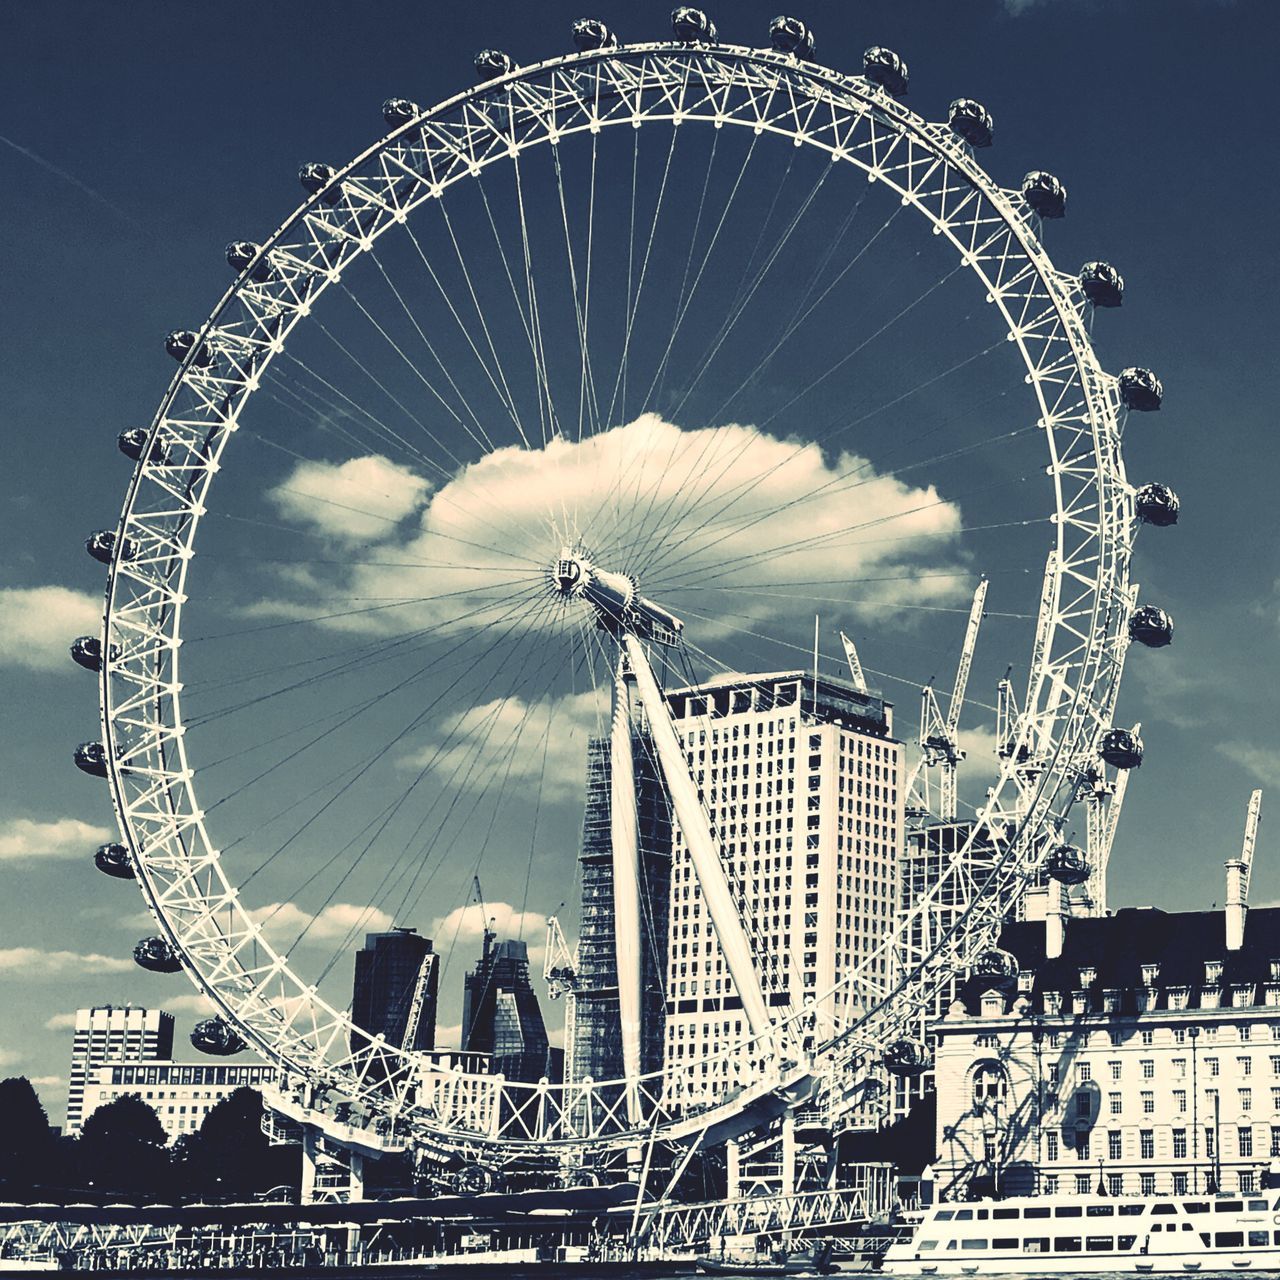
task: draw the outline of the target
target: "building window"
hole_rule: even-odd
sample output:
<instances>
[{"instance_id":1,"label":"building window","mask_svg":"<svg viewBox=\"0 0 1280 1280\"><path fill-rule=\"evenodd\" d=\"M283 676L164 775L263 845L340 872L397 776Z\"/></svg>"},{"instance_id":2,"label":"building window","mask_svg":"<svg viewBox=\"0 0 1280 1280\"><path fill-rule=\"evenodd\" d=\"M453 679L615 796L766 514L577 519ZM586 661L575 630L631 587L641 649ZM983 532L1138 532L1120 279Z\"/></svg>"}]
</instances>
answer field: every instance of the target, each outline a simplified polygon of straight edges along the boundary
<instances>
[{"instance_id":1,"label":"building window","mask_svg":"<svg viewBox=\"0 0 1280 1280\"><path fill-rule=\"evenodd\" d=\"M1185 1159L1187 1155L1187 1130L1182 1128L1172 1130L1172 1139L1173 1159Z\"/></svg>"},{"instance_id":2,"label":"building window","mask_svg":"<svg viewBox=\"0 0 1280 1280\"><path fill-rule=\"evenodd\" d=\"M1150 1091L1144 1091L1140 1094L1142 1106L1142 1110L1144 1114L1153 1114L1155 1110L1154 1099L1154 1093Z\"/></svg>"},{"instance_id":3,"label":"building window","mask_svg":"<svg viewBox=\"0 0 1280 1280\"><path fill-rule=\"evenodd\" d=\"M1077 1118L1088 1118L1091 1113L1091 1099L1089 1093L1085 1091L1080 1091L1075 1094L1075 1110Z\"/></svg>"},{"instance_id":4,"label":"building window","mask_svg":"<svg viewBox=\"0 0 1280 1280\"><path fill-rule=\"evenodd\" d=\"M1057 1088L1060 1083L1060 1067L1058 1062L1049 1064L1048 1083L1051 1088Z\"/></svg>"},{"instance_id":5,"label":"building window","mask_svg":"<svg viewBox=\"0 0 1280 1280\"><path fill-rule=\"evenodd\" d=\"M1237 1133L1238 1149L1238 1155L1242 1158L1251 1158L1253 1154L1253 1135L1251 1126L1240 1126Z\"/></svg>"},{"instance_id":6,"label":"building window","mask_svg":"<svg viewBox=\"0 0 1280 1280\"><path fill-rule=\"evenodd\" d=\"M1187 1036L1187 1030L1183 1027L1178 1027L1173 1030L1173 1037L1175 1044L1185 1044Z\"/></svg>"},{"instance_id":7,"label":"building window","mask_svg":"<svg viewBox=\"0 0 1280 1280\"><path fill-rule=\"evenodd\" d=\"M1078 1064L1077 1073L1078 1080L1081 1082L1088 1082L1092 1081L1092 1072L1091 1065L1088 1061L1083 1061Z\"/></svg>"},{"instance_id":8,"label":"building window","mask_svg":"<svg viewBox=\"0 0 1280 1280\"><path fill-rule=\"evenodd\" d=\"M1077 1195L1085 1196L1090 1193L1091 1176L1087 1174L1077 1174L1075 1177L1075 1191Z\"/></svg>"},{"instance_id":9,"label":"building window","mask_svg":"<svg viewBox=\"0 0 1280 1280\"><path fill-rule=\"evenodd\" d=\"M1189 1188L1188 1175L1184 1172L1175 1172L1172 1177L1173 1187L1173 1194L1178 1195L1187 1195Z\"/></svg>"},{"instance_id":10,"label":"building window","mask_svg":"<svg viewBox=\"0 0 1280 1280\"><path fill-rule=\"evenodd\" d=\"M1207 1057L1205 1060L1205 1066L1209 1076L1216 1077L1220 1075L1220 1060L1215 1057Z\"/></svg>"},{"instance_id":11,"label":"building window","mask_svg":"<svg viewBox=\"0 0 1280 1280\"><path fill-rule=\"evenodd\" d=\"M1179 1113L1185 1113L1187 1109L1187 1091L1183 1089L1173 1090L1173 1095L1175 1110Z\"/></svg>"},{"instance_id":12,"label":"building window","mask_svg":"<svg viewBox=\"0 0 1280 1280\"><path fill-rule=\"evenodd\" d=\"M1255 1190L1256 1185L1254 1172L1241 1170L1238 1174L1238 1188L1241 1193L1252 1194Z\"/></svg>"},{"instance_id":13,"label":"building window","mask_svg":"<svg viewBox=\"0 0 1280 1280\"><path fill-rule=\"evenodd\" d=\"M1280 1126L1272 1125L1270 1128L1270 1158L1280 1158Z\"/></svg>"},{"instance_id":14,"label":"building window","mask_svg":"<svg viewBox=\"0 0 1280 1280\"><path fill-rule=\"evenodd\" d=\"M1239 1107L1242 1112L1249 1112L1252 1108L1252 1092L1251 1088L1241 1088L1238 1090L1239 1100Z\"/></svg>"},{"instance_id":15,"label":"building window","mask_svg":"<svg viewBox=\"0 0 1280 1280\"><path fill-rule=\"evenodd\" d=\"M1120 1115L1122 1110L1122 1095L1118 1092L1108 1093L1109 1111L1110 1115Z\"/></svg>"},{"instance_id":16,"label":"building window","mask_svg":"<svg viewBox=\"0 0 1280 1280\"><path fill-rule=\"evenodd\" d=\"M1043 1179L1043 1185L1044 1195L1051 1196L1058 1194L1059 1180L1058 1175L1054 1174L1048 1174Z\"/></svg>"},{"instance_id":17,"label":"building window","mask_svg":"<svg viewBox=\"0 0 1280 1280\"><path fill-rule=\"evenodd\" d=\"M1120 1196L1124 1194L1124 1175L1117 1173L1111 1173L1107 1175L1107 1183L1108 1191L1111 1196Z\"/></svg>"},{"instance_id":18,"label":"building window","mask_svg":"<svg viewBox=\"0 0 1280 1280\"><path fill-rule=\"evenodd\" d=\"M1149 1029L1145 1029L1140 1032L1140 1041L1142 1046L1147 1047L1152 1046L1154 1042L1154 1035L1153 1031Z\"/></svg>"},{"instance_id":19,"label":"building window","mask_svg":"<svg viewBox=\"0 0 1280 1280\"><path fill-rule=\"evenodd\" d=\"M1074 1136L1075 1149L1078 1160L1084 1161L1090 1159L1090 1136L1088 1132L1078 1131Z\"/></svg>"},{"instance_id":20,"label":"building window","mask_svg":"<svg viewBox=\"0 0 1280 1280\"><path fill-rule=\"evenodd\" d=\"M1154 1143L1154 1130L1144 1129L1140 1131L1140 1157L1143 1159L1153 1159L1155 1154Z\"/></svg>"},{"instance_id":21,"label":"building window","mask_svg":"<svg viewBox=\"0 0 1280 1280\"><path fill-rule=\"evenodd\" d=\"M1154 1079L1155 1073L1155 1064L1153 1059L1143 1059L1141 1062L1141 1070L1142 1078L1146 1080Z\"/></svg>"},{"instance_id":22,"label":"building window","mask_svg":"<svg viewBox=\"0 0 1280 1280\"><path fill-rule=\"evenodd\" d=\"M1215 1145L1214 1129L1210 1127L1206 1127L1204 1136L1205 1140L1205 1157L1211 1159L1215 1157Z\"/></svg>"},{"instance_id":23,"label":"building window","mask_svg":"<svg viewBox=\"0 0 1280 1280\"><path fill-rule=\"evenodd\" d=\"M1110 1074L1110 1079L1115 1082L1121 1081L1121 1062L1118 1060L1112 1060L1108 1063Z\"/></svg>"},{"instance_id":24,"label":"building window","mask_svg":"<svg viewBox=\"0 0 1280 1280\"><path fill-rule=\"evenodd\" d=\"M1236 1058L1238 1074L1242 1076L1246 1076L1251 1075L1252 1065L1252 1059L1246 1055Z\"/></svg>"},{"instance_id":25,"label":"building window","mask_svg":"<svg viewBox=\"0 0 1280 1280\"><path fill-rule=\"evenodd\" d=\"M1046 1159L1050 1162L1055 1162L1059 1160L1059 1136L1057 1132L1051 1130L1046 1135ZM1274 1135L1280 1135L1280 1127L1272 1131Z\"/></svg>"},{"instance_id":26,"label":"building window","mask_svg":"<svg viewBox=\"0 0 1280 1280\"><path fill-rule=\"evenodd\" d=\"M1239 1026L1239 1038L1242 1043L1250 1041L1252 1028L1250 1024L1243 1024Z\"/></svg>"},{"instance_id":27,"label":"building window","mask_svg":"<svg viewBox=\"0 0 1280 1280\"><path fill-rule=\"evenodd\" d=\"M1113 1161L1118 1160L1122 1158L1122 1133L1118 1130L1110 1130L1108 1133L1108 1158Z\"/></svg>"},{"instance_id":28,"label":"building window","mask_svg":"<svg viewBox=\"0 0 1280 1280\"><path fill-rule=\"evenodd\" d=\"M1008 1081L1003 1068L994 1063L986 1062L978 1065L973 1075L973 1101L976 1106L999 1103L1006 1100L1008 1092Z\"/></svg>"},{"instance_id":29,"label":"building window","mask_svg":"<svg viewBox=\"0 0 1280 1280\"><path fill-rule=\"evenodd\" d=\"M1187 1062L1185 1058L1173 1058L1172 1065L1175 1077L1181 1078L1185 1078Z\"/></svg>"},{"instance_id":30,"label":"building window","mask_svg":"<svg viewBox=\"0 0 1280 1280\"><path fill-rule=\"evenodd\" d=\"M1140 1193L1145 1196L1151 1196L1155 1194L1155 1177L1154 1173L1140 1173Z\"/></svg>"}]
</instances>

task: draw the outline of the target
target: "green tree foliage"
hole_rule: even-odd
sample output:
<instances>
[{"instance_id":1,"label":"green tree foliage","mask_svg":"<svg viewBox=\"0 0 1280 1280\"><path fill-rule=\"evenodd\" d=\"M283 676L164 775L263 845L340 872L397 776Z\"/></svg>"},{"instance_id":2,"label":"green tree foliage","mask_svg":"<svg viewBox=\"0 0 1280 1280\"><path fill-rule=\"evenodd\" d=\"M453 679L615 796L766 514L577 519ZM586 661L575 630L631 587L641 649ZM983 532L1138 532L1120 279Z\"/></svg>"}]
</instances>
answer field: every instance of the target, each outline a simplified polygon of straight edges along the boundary
<instances>
[{"instance_id":1,"label":"green tree foliage","mask_svg":"<svg viewBox=\"0 0 1280 1280\"><path fill-rule=\"evenodd\" d=\"M181 1169L183 1183L189 1192L212 1198L244 1199L282 1184L297 1184L298 1148L272 1146L262 1129L264 1107L259 1092L244 1086L234 1091L211 1109L197 1132L181 1137L175 1147L175 1158Z\"/></svg>"},{"instance_id":2,"label":"green tree foliage","mask_svg":"<svg viewBox=\"0 0 1280 1280\"><path fill-rule=\"evenodd\" d=\"M100 1107L86 1119L76 1145L79 1180L83 1185L101 1193L119 1193L139 1198L169 1192L170 1157L167 1148L167 1136L157 1113L136 1094L127 1094Z\"/></svg>"},{"instance_id":3,"label":"green tree foliage","mask_svg":"<svg viewBox=\"0 0 1280 1280\"><path fill-rule=\"evenodd\" d=\"M27 1199L32 1191L53 1177L56 1152L56 1139L50 1128L46 1112L29 1080L24 1077L12 1077L0 1081L0 1188L4 1189L0 1197L17 1200Z\"/></svg>"}]
</instances>

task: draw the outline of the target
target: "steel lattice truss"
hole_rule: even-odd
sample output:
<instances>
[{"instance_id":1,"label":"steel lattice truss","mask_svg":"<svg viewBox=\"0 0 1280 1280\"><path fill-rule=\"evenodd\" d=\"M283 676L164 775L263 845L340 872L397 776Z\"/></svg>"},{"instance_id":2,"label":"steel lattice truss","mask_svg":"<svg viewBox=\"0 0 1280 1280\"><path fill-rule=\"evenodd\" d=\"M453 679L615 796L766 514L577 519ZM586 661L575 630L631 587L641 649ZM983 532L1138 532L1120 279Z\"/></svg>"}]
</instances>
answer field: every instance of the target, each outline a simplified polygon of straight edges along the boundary
<instances>
[{"instance_id":1,"label":"steel lattice truss","mask_svg":"<svg viewBox=\"0 0 1280 1280\"><path fill-rule=\"evenodd\" d=\"M635 1082L650 1133L673 1138L741 1131L774 1115L780 1089L794 1099L819 1091L837 1109L857 1105L885 1043L909 1025L951 974L987 946L1065 818L1112 710L1127 642L1133 503L1119 451L1121 407L1115 379L1098 367L1085 326L1090 306L1075 278L1056 270L1037 240L1037 219L1016 193L997 186L948 127L919 119L874 85L767 51L654 43L571 56L529 67L450 100L397 130L357 158L287 220L217 306L167 391L127 493L109 577L101 687L103 727L114 802L149 905L194 979L251 1045L297 1080L326 1084L366 1105L365 1144L454 1150L556 1143L578 1150L634 1143L621 1083L527 1086L433 1070L388 1043L351 1054L349 1018L294 972L243 907L206 827L184 741L179 660L187 574L209 493L246 402L291 334L348 263L426 202L445 198L451 186L572 134L653 123L744 128L819 149L894 191L955 249L1007 326L1037 400L1056 500L1055 545L1048 561L1036 652L1017 734L1035 756L1034 786L1007 761L985 816L997 857L976 894L945 877L882 947L896 957L890 986L855 972L800 1013L825 1041L814 1059L795 1054L796 1029L784 1023L762 1040L719 1050L731 1096L705 1097L695 1079L698 1064ZM935 901L968 901L960 923L941 938L922 927Z\"/></svg>"}]
</instances>

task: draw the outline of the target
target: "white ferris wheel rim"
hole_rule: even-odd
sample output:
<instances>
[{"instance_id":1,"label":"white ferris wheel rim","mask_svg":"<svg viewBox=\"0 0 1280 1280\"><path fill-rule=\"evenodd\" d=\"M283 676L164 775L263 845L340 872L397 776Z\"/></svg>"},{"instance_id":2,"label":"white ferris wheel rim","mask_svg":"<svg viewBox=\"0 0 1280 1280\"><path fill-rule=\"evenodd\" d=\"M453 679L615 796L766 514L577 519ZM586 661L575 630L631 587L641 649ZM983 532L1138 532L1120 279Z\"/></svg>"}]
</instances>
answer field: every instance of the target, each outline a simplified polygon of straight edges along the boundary
<instances>
[{"instance_id":1,"label":"white ferris wheel rim","mask_svg":"<svg viewBox=\"0 0 1280 1280\"><path fill-rule=\"evenodd\" d=\"M946 126L924 122L875 85L766 50L659 42L574 54L535 64L457 95L388 134L335 174L340 203L328 208L317 195L304 202L262 246L259 261L272 261L274 278L261 283L242 272L211 314L161 402L127 492L108 578L101 685L103 735L113 803L149 907L195 983L251 1046L288 1073L329 1080L381 1111L389 1102L376 1077L330 1059L335 1046L348 1044L352 1023L279 955L243 906L207 832L185 748L178 661L186 577L208 488L244 404L289 332L346 264L423 203L484 168L572 133L658 121L747 127L825 150L894 190L954 246L1006 320L1039 403L1055 497L1056 554L1047 561L1037 651L1024 718L1040 712L1039 732L1052 748L1025 831L1060 828L1074 795L1073 762L1090 753L1110 721L1124 655L1133 506L1119 451L1119 396L1097 361L1083 320L1088 306L1076 279L1054 269L1017 194L998 186ZM912 1005L903 995L964 960L947 937L840 1041L848 1045L881 1045ZM467 1146L520 1143L520 1132L485 1132L411 1116L418 1138ZM635 1136L617 1107L602 1125L535 1138L539 1145L615 1146ZM545 125L500 149L484 104L500 99L513 112L518 99L523 121ZM730 88L735 76L753 90L754 119L711 93L695 104L684 97L691 85ZM404 161L404 154L449 157L456 167L433 182ZM1029 836L1007 853L1009 891L1014 894L1029 868ZM601 87L634 90L630 113L602 114ZM203 371L192 358L207 343L232 370L229 378ZM187 452L180 466L152 456L159 437ZM976 922L970 942L990 945L991 919ZM989 808L996 809L1012 781L1006 765ZM711 1109L729 1114L750 1101L746 1092ZM671 1114L662 1131L676 1136L692 1123ZM847 149L833 139L851 140L865 123L870 138ZM389 1062L408 1056L392 1045L376 1045ZM184 390L197 410L171 413ZM251 944L262 961L246 967L240 954ZM121 555L128 538L141 550L132 560ZM771 114L781 89L791 108ZM575 111L581 118L562 130L554 124ZM561 1097L555 1109L568 1116L574 1101ZM393 195L396 181L410 186L408 199ZM557 1088L526 1086L545 1098ZM365 171L380 165L382 186ZM669 1081L658 1078L653 1106Z\"/></svg>"}]
</instances>

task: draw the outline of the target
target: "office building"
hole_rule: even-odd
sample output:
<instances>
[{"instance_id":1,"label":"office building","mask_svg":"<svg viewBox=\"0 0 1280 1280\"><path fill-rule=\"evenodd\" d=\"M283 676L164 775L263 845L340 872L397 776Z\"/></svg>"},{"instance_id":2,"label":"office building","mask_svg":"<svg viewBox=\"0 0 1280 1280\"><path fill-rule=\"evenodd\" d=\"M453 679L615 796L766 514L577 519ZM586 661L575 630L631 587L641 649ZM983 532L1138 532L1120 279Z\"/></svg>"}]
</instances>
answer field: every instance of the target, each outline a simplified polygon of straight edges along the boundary
<instances>
[{"instance_id":1,"label":"office building","mask_svg":"<svg viewBox=\"0 0 1280 1280\"><path fill-rule=\"evenodd\" d=\"M492 1071L514 1081L536 1082L553 1071L548 1039L539 1003L530 980L527 943L512 938L497 943L494 932L485 928L482 955L475 968L465 976L461 1050L466 1054L488 1054Z\"/></svg>"},{"instance_id":2,"label":"office building","mask_svg":"<svg viewBox=\"0 0 1280 1280\"><path fill-rule=\"evenodd\" d=\"M391 1047L428 1051L434 1049L437 1011L438 963L432 960L428 966L411 1044L404 1043L417 989L429 956L434 955L431 940L420 935L413 928L396 928L391 931L366 935L364 947L355 954L351 1021L369 1035L352 1034L352 1051L357 1051L372 1038L381 1035Z\"/></svg>"},{"instance_id":3,"label":"office building","mask_svg":"<svg viewBox=\"0 0 1280 1280\"><path fill-rule=\"evenodd\" d=\"M76 1014L68 1088L67 1114L65 1132L69 1137L78 1134L86 1114L85 1091L92 1072L104 1063L130 1063L166 1060L172 1058L174 1021L171 1014L126 1005L121 1007L107 1005L78 1010Z\"/></svg>"}]
</instances>

